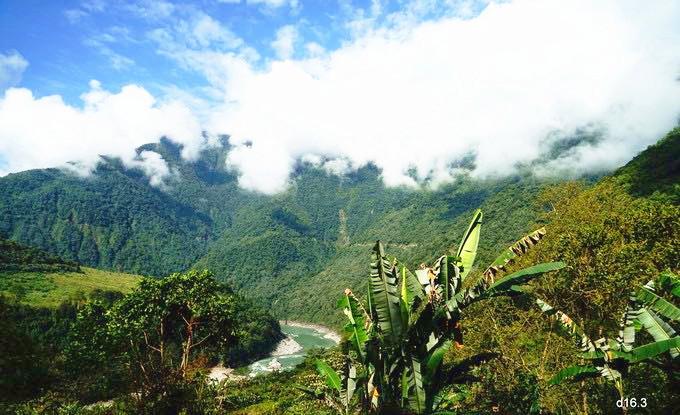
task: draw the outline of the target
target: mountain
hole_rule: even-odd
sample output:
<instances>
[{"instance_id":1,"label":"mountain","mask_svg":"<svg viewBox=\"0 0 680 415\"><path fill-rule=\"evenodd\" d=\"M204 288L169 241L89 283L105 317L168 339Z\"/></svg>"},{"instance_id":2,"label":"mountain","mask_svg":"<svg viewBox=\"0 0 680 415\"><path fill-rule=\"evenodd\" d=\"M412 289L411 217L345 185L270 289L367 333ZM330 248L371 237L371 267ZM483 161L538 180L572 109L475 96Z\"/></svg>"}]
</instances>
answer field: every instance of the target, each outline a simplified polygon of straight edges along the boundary
<instances>
[{"instance_id":1,"label":"mountain","mask_svg":"<svg viewBox=\"0 0 680 415\"><path fill-rule=\"evenodd\" d=\"M91 176L84 178L56 169L34 170L6 176L0 180L0 235L47 251L62 258L95 267L143 274L162 275L188 267L205 252L212 225L209 217L178 201L162 191L149 185L141 172L125 169L115 160L107 160L101 164Z\"/></svg>"},{"instance_id":2,"label":"mountain","mask_svg":"<svg viewBox=\"0 0 680 415\"><path fill-rule=\"evenodd\" d=\"M92 267L158 276L191 268L207 268L236 289L270 307L279 317L333 323L339 320L334 308L335 300L346 286L363 292L372 243L381 238L391 252L412 267L433 260L432 255L444 248L454 249L474 209L482 208L486 218L480 246L480 264L492 261L494 254L531 229L545 210L536 198L555 182L524 173L512 177L481 180L464 176L435 190L425 187L414 189L384 187L379 170L370 164L341 177L306 163L298 163L287 190L271 197L239 188L236 174L226 168L225 160L230 148L228 138L222 138L220 145L204 150L196 160L183 160L179 146L167 140L141 147L138 151L155 151L163 157L172 173L161 187L151 185L148 178L138 169L125 167L119 160L104 158L92 175L82 178L66 171L50 169L21 172L0 179L0 229L2 235ZM677 188L677 167L668 151L677 148L677 129L666 138L617 173L618 180L626 180L631 192L647 192L658 183L668 183L661 191ZM666 167L654 170L654 160L662 156ZM648 178L633 170L649 172Z\"/></svg>"},{"instance_id":3,"label":"mountain","mask_svg":"<svg viewBox=\"0 0 680 415\"><path fill-rule=\"evenodd\" d=\"M658 142L645 150L624 166L617 170L613 175L613 180L622 185L634 196L640 196L668 202L675 204L680 204L680 127L676 127Z\"/></svg>"},{"instance_id":4,"label":"mountain","mask_svg":"<svg viewBox=\"0 0 680 415\"><path fill-rule=\"evenodd\" d=\"M341 178L309 164L298 164L289 189L272 197L239 189L236 176L224 167L229 141L203 152L196 161L182 160L179 148L166 140L140 148L160 153L173 171L162 187L153 187L143 172L125 167L118 160L106 159L87 179L54 169L23 172L0 179L0 209L3 213L2 232L15 240L36 238L50 253L0 239L0 265L13 270L0 272L0 312L5 308L4 329L28 345L10 342L3 367L29 367L10 380L11 392L55 388L58 379L50 379L43 368L67 351L69 329L75 317L75 306L83 297L98 298L104 289L128 290L133 278L85 267L94 265L162 276L172 271L209 268L236 289L234 300L245 344L230 349L227 360L241 363L270 350L278 337L276 317L327 323L337 327L344 316L334 305L345 286L364 298L372 244L381 239L388 253L413 268L455 248L476 207L485 212L477 263L484 266L513 241L537 227L546 226L546 237L509 267L508 271L542 262L565 261L565 269L539 277L527 289L570 316L589 333L618 333L621 313L625 308L632 290L666 272L680 272L680 211L677 161L680 157L680 136L678 128L610 175L595 180L547 181L525 174L507 178L480 180L464 176L436 189L385 188L378 169L369 165ZM592 411L606 413L617 397L603 383L549 386L549 378L579 358L576 350L525 295L483 302L466 308L461 323L463 346L448 349L445 362L463 362L480 352L498 356L475 369L476 387L453 390L462 405L472 413L485 413L495 406L508 413L529 413L537 408L554 414L580 407L585 395ZM259 377L231 389L233 408L270 408L300 399L298 384L323 380L315 376L315 355L293 372ZM631 369L627 381L639 396L654 397L656 413L672 413L680 398L673 388L672 374L653 366ZM126 234L123 250L110 243L116 232ZM482 268L473 269L466 283L473 284L481 277ZM110 395L86 395L86 402L109 399ZM339 361L338 349L324 357ZM59 267L79 266L80 273ZM255 298L260 307L251 304L245 297ZM69 259L59 259L58 252L65 252Z\"/></svg>"}]
</instances>

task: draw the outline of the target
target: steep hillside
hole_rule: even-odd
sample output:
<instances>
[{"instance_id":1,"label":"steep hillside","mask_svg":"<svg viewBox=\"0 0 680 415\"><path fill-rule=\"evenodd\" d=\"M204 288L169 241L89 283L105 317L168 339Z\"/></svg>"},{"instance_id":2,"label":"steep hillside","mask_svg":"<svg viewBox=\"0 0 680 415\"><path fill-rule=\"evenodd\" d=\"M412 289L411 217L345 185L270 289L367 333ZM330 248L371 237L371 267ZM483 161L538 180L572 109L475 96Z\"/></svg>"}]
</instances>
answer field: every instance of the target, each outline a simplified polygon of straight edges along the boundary
<instances>
[{"instance_id":1,"label":"steep hillside","mask_svg":"<svg viewBox=\"0 0 680 415\"><path fill-rule=\"evenodd\" d=\"M332 322L338 319L332 309L338 294L346 286L361 290L368 263L370 245L378 238L395 248L395 254L413 266L428 260L444 249L454 249L471 212L480 206L485 210L486 220L481 253L483 260L490 260L495 252L520 236L536 218L541 209L534 201L547 183L529 175L482 181L461 176L457 181L435 189L386 188L377 167L368 165L341 177L306 163L299 163L287 191L270 197L238 188L236 175L224 165L230 144L224 137L220 145L203 151L198 159L189 162L180 156L182 148L166 140L138 149L158 152L166 161L172 173L161 188L152 186L141 171L124 167L118 160L105 159L91 176L84 178L54 169L29 171L0 178L0 215L5 218L0 225L0 232L11 239L40 247L53 254L96 268L159 276L191 268L207 268L236 289L268 306L280 317Z\"/></svg>"},{"instance_id":2,"label":"steep hillside","mask_svg":"<svg viewBox=\"0 0 680 415\"><path fill-rule=\"evenodd\" d=\"M149 185L141 173L123 169L114 160L102 164L92 176L83 178L56 169L36 170L9 175L0 180L0 234L10 239L41 248L62 258L95 267L154 275L163 275L189 266L204 252L211 234L211 218L177 201L162 191Z\"/></svg>"},{"instance_id":3,"label":"steep hillside","mask_svg":"<svg viewBox=\"0 0 680 415\"><path fill-rule=\"evenodd\" d=\"M642 196L658 200L670 202L676 204L680 204L680 126L671 131L657 143L651 146L613 174L613 180L622 185L634 196Z\"/></svg>"},{"instance_id":4,"label":"steep hillside","mask_svg":"<svg viewBox=\"0 0 680 415\"><path fill-rule=\"evenodd\" d=\"M288 317L336 324L344 317L335 309L335 305L344 288L348 287L360 293L364 292L370 263L371 249L377 238L384 242L389 253L397 257L413 268L424 262L429 263L445 252L455 250L474 210L481 207L485 215L480 248L480 264L489 263L499 251L529 230L529 226L537 217L541 207L533 202L546 183L533 183L527 179L514 182L500 182L488 183L466 182L445 187L435 192L416 193L417 196L400 207L382 215L359 232L351 235L347 244L339 247L326 266L319 272L313 275L297 275L289 277L291 285L272 292L272 300L276 301L275 310ZM314 298L312 306L309 298Z\"/></svg>"},{"instance_id":5,"label":"steep hillside","mask_svg":"<svg viewBox=\"0 0 680 415\"><path fill-rule=\"evenodd\" d=\"M620 328L620 318L629 300L631 291L669 271L678 273L680 268L680 207L677 203L678 176L676 163L680 158L678 129L645 151L615 173L590 186L575 182L556 184L540 194L538 202L548 207L536 225L547 225L546 237L514 265L519 268L542 262L560 260L568 264L564 269L544 276L534 282L532 291L553 307L562 311L581 326L589 336L616 336ZM537 405L551 413L561 413L565 407L582 408L585 401L593 413L611 413L617 397L601 383L565 383L559 386L550 385L549 380L554 374L580 359L577 348L560 333L531 301L519 300L498 300L469 308L463 323L466 346L463 350L450 350L446 359L454 361L468 357L468 350L498 352L499 356L485 366L480 385L464 399L471 412L485 413L489 401L511 413L529 413ZM655 408L643 413L674 413L680 402L676 376L663 366L644 365L633 369L627 374L627 387L639 396L654 396ZM642 344L653 339L636 328L636 340ZM660 361L668 362L665 355Z\"/></svg>"}]
</instances>

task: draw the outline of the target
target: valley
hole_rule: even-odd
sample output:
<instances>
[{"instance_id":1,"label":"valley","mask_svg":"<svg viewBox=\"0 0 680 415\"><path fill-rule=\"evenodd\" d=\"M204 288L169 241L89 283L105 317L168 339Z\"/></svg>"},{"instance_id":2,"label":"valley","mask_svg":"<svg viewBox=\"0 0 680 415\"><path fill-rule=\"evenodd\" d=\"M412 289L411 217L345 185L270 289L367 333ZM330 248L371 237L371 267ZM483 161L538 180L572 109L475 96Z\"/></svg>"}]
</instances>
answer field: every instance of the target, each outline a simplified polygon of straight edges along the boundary
<instances>
[{"instance_id":1,"label":"valley","mask_svg":"<svg viewBox=\"0 0 680 415\"><path fill-rule=\"evenodd\" d=\"M424 300L426 290L465 305L464 315L449 311L457 319L438 363L452 369L472 361L465 379L443 386L448 408L465 413L482 413L498 405L508 413L523 413L539 404L548 413L580 412L586 393L589 409L605 414L625 387L656 398L656 409L664 411L677 406L680 395L669 386L678 378L673 357L677 305L670 301L668 330L644 333L644 321L638 323L637 341L665 341L652 366L626 365L625 380L615 389L605 383L553 384L553 378L579 354L545 310L557 310L580 324L583 333L617 332L630 293L656 280L658 295L671 295L680 267L680 164L680 128L676 129L612 174L560 181L527 174L486 180L463 174L453 182L434 188L385 187L379 169L369 165L341 177L301 163L285 192L271 196L241 190L223 162L229 143L204 151L198 161L188 162L178 156L180 148L166 140L143 148L160 152L177 173L162 189L150 184L145 176L113 159L104 159L92 176L84 179L56 169L27 171L0 178L0 295L4 329L20 342L2 345L13 357L0 362L1 367L14 373L5 379L7 409L31 404L36 409L46 399L72 404L82 413L99 413L95 402L113 400L136 411L175 411L163 405L187 405L200 414L218 405L220 413L246 414L293 413L337 413L334 371L346 382L350 361L365 369L374 363L361 362L362 348L388 340L378 297L384 291L375 287L377 262L394 271L395 292L404 304L398 313L407 328L429 303L434 308L438 300ZM545 234L514 253L500 272L499 283L525 269L548 266L524 286L505 287L523 294L503 294L478 304L472 301L492 285L486 281L487 264L504 264L495 258L522 237L544 226ZM450 286L458 296L446 297L441 287L428 288L427 277L409 281L408 274L429 270L440 279L443 257L468 278ZM148 401L124 398L132 388L147 394L187 393L174 402L164 398L147 408ZM458 259L467 237L475 229L474 265ZM353 405L364 405L368 382L358 374ZM238 368L222 382L206 382L214 367ZM341 334L341 339L331 339L306 323L322 324ZM191 350L193 326L212 331ZM158 384L143 375L148 365L163 381ZM532 296L543 299L543 311L531 305ZM401 383L413 378L412 369L404 369ZM403 401L412 409L413 396L404 392Z\"/></svg>"}]
</instances>

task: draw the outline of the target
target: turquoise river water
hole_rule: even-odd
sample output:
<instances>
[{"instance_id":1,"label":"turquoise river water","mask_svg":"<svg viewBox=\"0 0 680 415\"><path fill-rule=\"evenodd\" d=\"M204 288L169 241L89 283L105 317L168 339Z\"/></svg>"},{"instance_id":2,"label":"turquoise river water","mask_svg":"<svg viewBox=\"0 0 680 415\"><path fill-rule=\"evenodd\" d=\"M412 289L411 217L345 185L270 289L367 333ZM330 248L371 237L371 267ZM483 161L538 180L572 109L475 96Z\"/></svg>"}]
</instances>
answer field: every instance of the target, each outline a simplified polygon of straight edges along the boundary
<instances>
[{"instance_id":1,"label":"turquoise river water","mask_svg":"<svg viewBox=\"0 0 680 415\"><path fill-rule=\"evenodd\" d=\"M302 362L307 352L313 348L327 348L337 344L331 339L327 338L325 334L318 331L312 328L293 326L281 324L281 328L282 332L301 346L301 349L293 353L270 357L252 363L249 367L250 374L255 375L259 373L267 372L271 370L270 365L275 358L281 365L280 371L292 368Z\"/></svg>"}]
</instances>

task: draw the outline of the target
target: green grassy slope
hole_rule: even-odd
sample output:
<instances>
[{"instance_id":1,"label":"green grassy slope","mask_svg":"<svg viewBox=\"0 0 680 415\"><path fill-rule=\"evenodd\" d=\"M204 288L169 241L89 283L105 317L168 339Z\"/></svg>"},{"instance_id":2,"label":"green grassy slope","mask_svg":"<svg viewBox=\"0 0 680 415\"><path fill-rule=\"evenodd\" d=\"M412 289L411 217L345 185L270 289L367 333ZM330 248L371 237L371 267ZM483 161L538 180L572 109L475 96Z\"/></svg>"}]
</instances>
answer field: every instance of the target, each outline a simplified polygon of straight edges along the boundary
<instances>
[{"instance_id":1,"label":"green grassy slope","mask_svg":"<svg viewBox=\"0 0 680 415\"><path fill-rule=\"evenodd\" d=\"M65 301L73 300L80 301L88 297L94 290L113 291L127 293L133 290L140 280L141 276L106 271L83 267L80 272L27 272L23 271L13 272L8 271L0 272L0 294L15 298L21 302L32 306L53 308Z\"/></svg>"}]
</instances>

